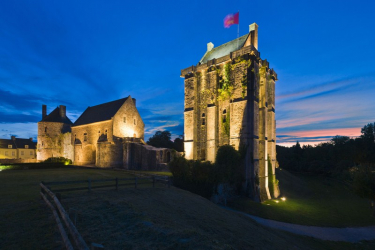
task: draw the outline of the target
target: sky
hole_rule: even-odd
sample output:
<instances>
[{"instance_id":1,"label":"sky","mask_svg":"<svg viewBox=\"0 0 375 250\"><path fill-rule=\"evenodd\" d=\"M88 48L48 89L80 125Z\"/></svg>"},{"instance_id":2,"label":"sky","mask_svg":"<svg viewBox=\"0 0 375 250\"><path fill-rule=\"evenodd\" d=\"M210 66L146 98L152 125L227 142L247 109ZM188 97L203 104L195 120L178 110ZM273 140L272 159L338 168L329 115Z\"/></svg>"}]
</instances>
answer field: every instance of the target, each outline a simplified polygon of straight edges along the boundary
<instances>
[{"instance_id":1,"label":"sky","mask_svg":"<svg viewBox=\"0 0 375 250\"><path fill-rule=\"evenodd\" d=\"M0 138L8 138L12 135L22 138L37 138L37 122L41 120L42 104L46 104L48 113L59 105L67 105L67 116L74 122L87 107L130 96L137 99L137 107L145 124L145 140L159 130L170 130L174 138L183 134L184 80L180 76L180 71L192 65L196 65L206 51L208 42L212 42L216 47L237 37L237 26L223 28L223 20L226 15L240 11L239 23L240 36L248 33L250 24L256 22L259 26L259 49L262 59L267 59L278 75L276 90L277 144L289 146L298 141L302 144L315 144L330 140L334 135L359 136L361 127L375 120L375 49L374 14L375 4L371 1L306 1L302 0L290 1L238 1L206 1L202 0L176 1L104 1L90 0L72 1L40 0L19 1L0 1Z\"/></svg>"}]
</instances>

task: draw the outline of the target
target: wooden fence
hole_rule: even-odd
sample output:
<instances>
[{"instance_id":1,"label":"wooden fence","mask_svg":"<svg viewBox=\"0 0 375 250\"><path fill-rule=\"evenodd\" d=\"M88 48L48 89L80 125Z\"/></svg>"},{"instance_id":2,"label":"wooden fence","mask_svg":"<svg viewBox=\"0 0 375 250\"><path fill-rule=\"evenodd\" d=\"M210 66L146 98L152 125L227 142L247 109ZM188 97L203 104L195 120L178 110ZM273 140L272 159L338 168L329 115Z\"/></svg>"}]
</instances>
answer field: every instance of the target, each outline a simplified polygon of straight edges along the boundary
<instances>
[{"instance_id":1,"label":"wooden fence","mask_svg":"<svg viewBox=\"0 0 375 250\"><path fill-rule=\"evenodd\" d=\"M84 250L88 250L89 248L77 230L74 223L71 220L68 214L60 203L61 197L59 192L86 190L90 191L93 189L114 187L116 191L121 186L133 186L136 188L141 184L148 184L152 183L152 186L155 187L157 183L162 183L170 188L171 182L169 177L152 176L150 177L118 178L112 179L93 180L89 179L87 180L71 181L49 182L41 182L40 185L41 189L40 193L42 198L51 209L52 211L64 243L66 249L71 250L75 249ZM54 189L52 193L51 186L58 186L67 185L71 186L77 184L85 184L85 187L73 187L58 189ZM76 246L74 249L61 221L63 221L70 234L74 244ZM104 248L101 244L91 243L91 249L102 249ZM50 197L55 205L53 205L47 197ZM97 183L103 183L106 185L94 185Z\"/></svg>"}]
</instances>

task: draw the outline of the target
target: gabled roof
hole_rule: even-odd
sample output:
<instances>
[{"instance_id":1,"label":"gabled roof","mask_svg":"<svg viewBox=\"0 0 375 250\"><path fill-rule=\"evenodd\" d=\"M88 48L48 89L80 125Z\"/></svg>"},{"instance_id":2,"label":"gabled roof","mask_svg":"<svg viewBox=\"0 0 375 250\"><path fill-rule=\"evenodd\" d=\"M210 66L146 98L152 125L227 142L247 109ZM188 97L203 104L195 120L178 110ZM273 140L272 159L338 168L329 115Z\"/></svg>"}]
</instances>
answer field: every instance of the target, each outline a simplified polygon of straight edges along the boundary
<instances>
[{"instance_id":1,"label":"gabled roof","mask_svg":"<svg viewBox=\"0 0 375 250\"><path fill-rule=\"evenodd\" d=\"M124 98L110 102L98 105L92 107L88 107L76 121L73 126L76 126L88 124L96 122L104 121L109 120L113 117L128 98L129 97L125 98Z\"/></svg>"},{"instance_id":2,"label":"gabled roof","mask_svg":"<svg viewBox=\"0 0 375 250\"><path fill-rule=\"evenodd\" d=\"M25 144L26 145L30 146L27 148L32 149L36 149L36 142L34 142L30 139L16 138L14 140L12 139L0 139L0 148L8 148L8 145L12 145L12 149L21 148L25 148Z\"/></svg>"},{"instance_id":3,"label":"gabled roof","mask_svg":"<svg viewBox=\"0 0 375 250\"><path fill-rule=\"evenodd\" d=\"M60 109L58 106L57 108L53 110L50 114L44 117L41 121L42 122L57 122L69 124L73 124L69 118L67 116L63 117L60 116Z\"/></svg>"},{"instance_id":4,"label":"gabled roof","mask_svg":"<svg viewBox=\"0 0 375 250\"><path fill-rule=\"evenodd\" d=\"M29 147L29 149L36 149L36 142L34 142L30 139L17 138L15 139L16 147L19 148L25 148L25 145L28 145Z\"/></svg>"},{"instance_id":5,"label":"gabled roof","mask_svg":"<svg viewBox=\"0 0 375 250\"><path fill-rule=\"evenodd\" d=\"M219 58L227 55L234 51L238 50L243 47L249 34L240 37L236 39L219 46L215 48L215 47L210 51L206 52L205 54L200 61L200 63L206 63L206 62L215 58Z\"/></svg>"},{"instance_id":6,"label":"gabled roof","mask_svg":"<svg viewBox=\"0 0 375 250\"><path fill-rule=\"evenodd\" d=\"M10 139L0 139L0 148L8 148L8 145L12 145L12 149L16 149L16 145L14 141Z\"/></svg>"}]
</instances>

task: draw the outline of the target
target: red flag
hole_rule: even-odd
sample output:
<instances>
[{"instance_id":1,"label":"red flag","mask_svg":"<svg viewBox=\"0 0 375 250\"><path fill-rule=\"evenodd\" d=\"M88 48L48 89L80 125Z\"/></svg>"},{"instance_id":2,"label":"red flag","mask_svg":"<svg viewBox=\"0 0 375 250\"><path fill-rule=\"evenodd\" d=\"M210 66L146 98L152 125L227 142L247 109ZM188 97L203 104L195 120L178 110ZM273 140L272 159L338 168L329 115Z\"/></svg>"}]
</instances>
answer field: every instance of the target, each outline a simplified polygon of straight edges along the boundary
<instances>
[{"instance_id":1,"label":"red flag","mask_svg":"<svg viewBox=\"0 0 375 250\"><path fill-rule=\"evenodd\" d=\"M225 28L229 28L230 26L235 24L239 24L239 12L238 12L234 14L231 14L227 15L224 19L224 26Z\"/></svg>"}]
</instances>

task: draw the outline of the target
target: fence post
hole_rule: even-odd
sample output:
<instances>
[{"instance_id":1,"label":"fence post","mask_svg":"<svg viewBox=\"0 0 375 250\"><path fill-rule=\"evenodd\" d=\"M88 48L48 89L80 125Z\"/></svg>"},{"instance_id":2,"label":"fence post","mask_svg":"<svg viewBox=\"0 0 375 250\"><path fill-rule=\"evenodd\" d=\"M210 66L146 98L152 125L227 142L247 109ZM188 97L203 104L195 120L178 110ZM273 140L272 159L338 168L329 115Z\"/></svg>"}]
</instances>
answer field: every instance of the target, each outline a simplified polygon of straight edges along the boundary
<instances>
[{"instance_id":1,"label":"fence post","mask_svg":"<svg viewBox=\"0 0 375 250\"><path fill-rule=\"evenodd\" d=\"M118 191L118 178L114 179L116 180L116 191Z\"/></svg>"},{"instance_id":2,"label":"fence post","mask_svg":"<svg viewBox=\"0 0 375 250\"><path fill-rule=\"evenodd\" d=\"M153 187L155 187L155 183L156 181L155 176L152 176L153 182Z\"/></svg>"},{"instance_id":3,"label":"fence post","mask_svg":"<svg viewBox=\"0 0 375 250\"><path fill-rule=\"evenodd\" d=\"M91 191L91 179L89 177L88 182L88 190Z\"/></svg>"},{"instance_id":4,"label":"fence post","mask_svg":"<svg viewBox=\"0 0 375 250\"><path fill-rule=\"evenodd\" d=\"M139 178L135 177L135 188L137 188L137 183L138 179Z\"/></svg>"}]
</instances>

